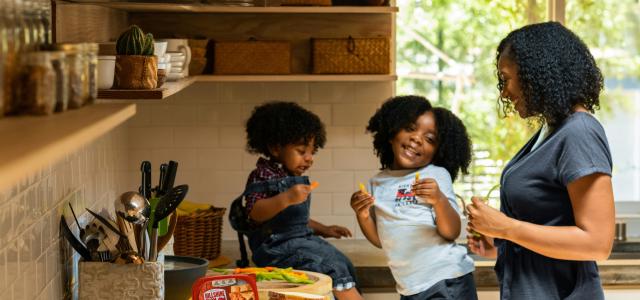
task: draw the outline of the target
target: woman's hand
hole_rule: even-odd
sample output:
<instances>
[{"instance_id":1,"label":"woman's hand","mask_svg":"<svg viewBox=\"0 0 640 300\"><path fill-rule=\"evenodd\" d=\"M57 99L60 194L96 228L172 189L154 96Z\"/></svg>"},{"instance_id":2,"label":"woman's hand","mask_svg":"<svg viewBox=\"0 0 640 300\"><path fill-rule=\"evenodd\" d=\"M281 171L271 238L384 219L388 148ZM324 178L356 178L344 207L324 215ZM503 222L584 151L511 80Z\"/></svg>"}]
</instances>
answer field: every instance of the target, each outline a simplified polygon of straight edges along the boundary
<instances>
[{"instance_id":1,"label":"woman's hand","mask_svg":"<svg viewBox=\"0 0 640 300\"><path fill-rule=\"evenodd\" d=\"M325 226L319 233L322 237L327 238L334 238L339 239L343 237L352 237L352 234L348 228L341 226L336 225L332 225L330 226Z\"/></svg>"},{"instance_id":2,"label":"woman's hand","mask_svg":"<svg viewBox=\"0 0 640 300\"><path fill-rule=\"evenodd\" d=\"M491 237L504 238L506 239L509 232L518 225L518 221L508 217L504 214L488 205L479 197L472 197L470 205L466 205L468 221L469 219L468 225L470 229L478 233Z\"/></svg>"},{"instance_id":3,"label":"woman's hand","mask_svg":"<svg viewBox=\"0 0 640 300\"><path fill-rule=\"evenodd\" d=\"M375 201L373 196L365 192L357 191L352 195L350 203L352 208L356 214L357 217L363 219L368 219L370 216L370 210Z\"/></svg>"},{"instance_id":4,"label":"woman's hand","mask_svg":"<svg viewBox=\"0 0 640 300\"><path fill-rule=\"evenodd\" d=\"M287 193L287 197L289 204L289 205L293 205L301 203L305 201L308 197L311 191L311 189L310 185L300 184L296 184L287 190L285 193Z\"/></svg>"},{"instance_id":5,"label":"woman's hand","mask_svg":"<svg viewBox=\"0 0 640 300\"><path fill-rule=\"evenodd\" d=\"M431 178L427 178L423 179L420 179L412 185L412 189L416 197L424 202L433 206L437 205L443 201L447 201L447 200L443 193L439 190L439 186L435 180Z\"/></svg>"},{"instance_id":6,"label":"woman's hand","mask_svg":"<svg viewBox=\"0 0 640 300\"><path fill-rule=\"evenodd\" d=\"M467 228L467 243L468 247L472 253L479 255L486 258L497 258L497 250L494 244L494 238L489 237L482 235L474 235L474 232L469 228Z\"/></svg>"}]
</instances>

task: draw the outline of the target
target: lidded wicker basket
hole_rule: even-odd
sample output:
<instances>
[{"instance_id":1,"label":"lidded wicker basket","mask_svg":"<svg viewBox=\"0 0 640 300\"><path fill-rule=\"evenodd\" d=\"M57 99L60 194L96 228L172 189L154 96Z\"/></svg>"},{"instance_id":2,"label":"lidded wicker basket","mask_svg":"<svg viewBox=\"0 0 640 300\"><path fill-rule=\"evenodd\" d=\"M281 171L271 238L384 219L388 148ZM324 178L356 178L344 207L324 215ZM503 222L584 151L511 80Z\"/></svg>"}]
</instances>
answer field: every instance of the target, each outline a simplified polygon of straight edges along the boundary
<instances>
[{"instance_id":1,"label":"lidded wicker basket","mask_svg":"<svg viewBox=\"0 0 640 300\"><path fill-rule=\"evenodd\" d=\"M312 63L313 73L318 74L388 74L390 71L390 48L389 39L385 37L379 38L350 38L328 39L312 39Z\"/></svg>"},{"instance_id":2,"label":"lidded wicker basket","mask_svg":"<svg viewBox=\"0 0 640 300\"><path fill-rule=\"evenodd\" d=\"M222 208L210 207L209 209L197 211L187 215L179 215L174 235L174 243L173 247L175 255L205 258L211 261L220 256L221 238L223 223L223 217L227 208Z\"/></svg>"}]
</instances>

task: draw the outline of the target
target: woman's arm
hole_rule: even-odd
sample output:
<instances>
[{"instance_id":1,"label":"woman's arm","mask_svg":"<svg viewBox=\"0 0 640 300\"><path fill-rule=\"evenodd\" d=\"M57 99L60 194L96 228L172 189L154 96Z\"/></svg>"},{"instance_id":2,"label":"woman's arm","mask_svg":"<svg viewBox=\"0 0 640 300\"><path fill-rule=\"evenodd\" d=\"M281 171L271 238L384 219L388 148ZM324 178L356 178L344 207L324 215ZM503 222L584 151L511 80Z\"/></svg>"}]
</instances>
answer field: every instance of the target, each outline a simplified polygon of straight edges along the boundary
<instances>
[{"instance_id":1,"label":"woman's arm","mask_svg":"<svg viewBox=\"0 0 640 300\"><path fill-rule=\"evenodd\" d=\"M557 259L576 260L603 260L607 259L612 249L614 233L615 215L611 177L602 173L597 173L580 178L567 186L573 209L576 226L547 226L534 224L510 218L483 203L480 199L474 198L472 204L467 207L471 216L470 221L470 228L485 235L509 240L540 254Z\"/></svg>"}]
</instances>

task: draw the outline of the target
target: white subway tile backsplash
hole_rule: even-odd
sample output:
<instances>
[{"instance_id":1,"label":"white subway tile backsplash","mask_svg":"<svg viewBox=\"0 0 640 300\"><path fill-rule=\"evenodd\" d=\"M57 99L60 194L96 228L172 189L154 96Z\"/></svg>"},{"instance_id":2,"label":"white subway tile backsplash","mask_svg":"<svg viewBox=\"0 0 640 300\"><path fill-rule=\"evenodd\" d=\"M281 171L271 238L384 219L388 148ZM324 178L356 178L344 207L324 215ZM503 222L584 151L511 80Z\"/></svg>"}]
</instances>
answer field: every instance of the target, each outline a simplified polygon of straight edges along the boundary
<instances>
[{"instance_id":1,"label":"white subway tile backsplash","mask_svg":"<svg viewBox=\"0 0 640 300\"><path fill-rule=\"evenodd\" d=\"M312 195L311 207L310 210L311 216L323 216L332 215L332 197L331 193L319 193L313 192Z\"/></svg>"},{"instance_id":2,"label":"white subway tile backsplash","mask_svg":"<svg viewBox=\"0 0 640 300\"><path fill-rule=\"evenodd\" d=\"M177 148L207 148L219 146L219 135L217 127L207 127L194 126L190 127L176 127L174 130L174 146Z\"/></svg>"},{"instance_id":3,"label":"white subway tile backsplash","mask_svg":"<svg viewBox=\"0 0 640 300\"><path fill-rule=\"evenodd\" d=\"M366 128L367 127L364 126L360 127L354 127L354 146L357 148L368 148L373 149L373 140L373 136L369 133L366 132Z\"/></svg>"},{"instance_id":4,"label":"white subway tile backsplash","mask_svg":"<svg viewBox=\"0 0 640 300\"><path fill-rule=\"evenodd\" d=\"M333 168L337 170L364 170L375 169L377 165L377 161L375 157L370 149L334 149L333 160Z\"/></svg>"},{"instance_id":5,"label":"white subway tile backsplash","mask_svg":"<svg viewBox=\"0 0 640 300\"><path fill-rule=\"evenodd\" d=\"M198 125L212 126L213 125L239 126L243 126L250 113L251 106L235 104L219 104L215 105L202 105L197 108L198 112Z\"/></svg>"},{"instance_id":6,"label":"white subway tile backsplash","mask_svg":"<svg viewBox=\"0 0 640 300\"><path fill-rule=\"evenodd\" d=\"M353 127L347 126L326 126L327 136L327 141L326 148L344 148L353 147L354 143L354 132Z\"/></svg>"},{"instance_id":7,"label":"white subway tile backsplash","mask_svg":"<svg viewBox=\"0 0 640 300\"><path fill-rule=\"evenodd\" d=\"M304 103L309 101L309 84L305 82L271 82L267 83L264 83L265 95L267 100L289 101L291 102Z\"/></svg>"},{"instance_id":8,"label":"white subway tile backsplash","mask_svg":"<svg viewBox=\"0 0 640 300\"><path fill-rule=\"evenodd\" d=\"M373 103L380 104L389 98L390 98L393 93L394 82L361 82L359 83L355 83L355 103Z\"/></svg>"},{"instance_id":9,"label":"white subway tile backsplash","mask_svg":"<svg viewBox=\"0 0 640 300\"><path fill-rule=\"evenodd\" d=\"M199 149L196 154L197 158L197 164L200 169L225 170L233 170L237 171L242 169L243 151L240 149L212 149L208 148L206 149Z\"/></svg>"},{"instance_id":10,"label":"white subway tile backsplash","mask_svg":"<svg viewBox=\"0 0 640 300\"><path fill-rule=\"evenodd\" d=\"M223 102L240 103L260 103L264 102L267 98L264 84L255 82L254 83L246 82L239 82L235 83L224 83L221 87L222 91L220 96Z\"/></svg>"},{"instance_id":11,"label":"white subway tile backsplash","mask_svg":"<svg viewBox=\"0 0 640 300\"><path fill-rule=\"evenodd\" d=\"M62 210L67 207L67 201L71 201L77 213L81 214L85 206L97 208L110 207L116 191L115 186L123 186L124 177L117 177L115 170L124 170L128 162L128 156L126 152L127 132L122 130L116 130L54 163L29 176L9 189L2 191L3 197L0 203L0 289L3 299L64 299L61 288L60 246L59 223ZM86 224L86 219L79 215L79 221Z\"/></svg>"},{"instance_id":12,"label":"white subway tile backsplash","mask_svg":"<svg viewBox=\"0 0 640 300\"><path fill-rule=\"evenodd\" d=\"M178 162L178 171L189 170L193 170L200 169L201 167L197 158L197 149L189 149L185 148L181 149L173 148L160 148L158 149L153 149L151 152L151 159L152 169L159 172L160 165L163 163L167 163L171 160ZM134 167L138 166L139 164L134 166ZM155 182L152 184L156 184Z\"/></svg>"},{"instance_id":13,"label":"white subway tile backsplash","mask_svg":"<svg viewBox=\"0 0 640 300\"><path fill-rule=\"evenodd\" d=\"M229 127L225 126L219 128L219 144L221 148L235 148L243 150L246 144L246 135L244 127L238 126Z\"/></svg>"},{"instance_id":14,"label":"white subway tile backsplash","mask_svg":"<svg viewBox=\"0 0 640 300\"><path fill-rule=\"evenodd\" d=\"M132 118L127 121L127 126L131 128L140 127L146 127L152 125L152 113L154 104L150 104L138 103L136 106L136 114Z\"/></svg>"},{"instance_id":15,"label":"white subway tile backsplash","mask_svg":"<svg viewBox=\"0 0 640 300\"><path fill-rule=\"evenodd\" d=\"M355 87L354 83L348 82L313 82L309 84L309 98L312 103L353 103L355 96Z\"/></svg>"},{"instance_id":16,"label":"white subway tile backsplash","mask_svg":"<svg viewBox=\"0 0 640 300\"><path fill-rule=\"evenodd\" d=\"M354 126L362 128L366 128L367 123L371 117L375 112L378 107L378 104L334 104L332 109L332 125L337 126Z\"/></svg>"},{"instance_id":17,"label":"white subway tile backsplash","mask_svg":"<svg viewBox=\"0 0 640 300\"><path fill-rule=\"evenodd\" d=\"M311 180L318 181L320 185L313 192L345 192L352 191L354 187L353 176L353 172L345 171L315 171L312 169L308 174Z\"/></svg>"},{"instance_id":18,"label":"white subway tile backsplash","mask_svg":"<svg viewBox=\"0 0 640 300\"><path fill-rule=\"evenodd\" d=\"M355 218L354 212L350 205L350 200L353 193L358 190L354 189L353 192L347 193L332 193L332 203L333 209L331 214L335 216L351 216Z\"/></svg>"},{"instance_id":19,"label":"white subway tile backsplash","mask_svg":"<svg viewBox=\"0 0 640 300\"><path fill-rule=\"evenodd\" d=\"M157 127L130 128L128 142L131 148L136 149L154 148L173 147L173 137L174 127L169 127ZM101 156L96 159L101 160Z\"/></svg>"},{"instance_id":20,"label":"white subway tile backsplash","mask_svg":"<svg viewBox=\"0 0 640 300\"><path fill-rule=\"evenodd\" d=\"M332 120L331 105L327 104L304 104L303 107L317 115L324 124L327 125L332 124Z\"/></svg>"},{"instance_id":21,"label":"white subway tile backsplash","mask_svg":"<svg viewBox=\"0 0 640 300\"><path fill-rule=\"evenodd\" d=\"M333 155L331 149L320 149L316 155L314 155L313 160L314 162L310 170L331 170L332 168Z\"/></svg>"},{"instance_id":22,"label":"white subway tile backsplash","mask_svg":"<svg viewBox=\"0 0 640 300\"><path fill-rule=\"evenodd\" d=\"M152 108L152 125L167 126L175 125L176 126L191 126L197 124L198 107L194 105L157 105Z\"/></svg>"}]
</instances>

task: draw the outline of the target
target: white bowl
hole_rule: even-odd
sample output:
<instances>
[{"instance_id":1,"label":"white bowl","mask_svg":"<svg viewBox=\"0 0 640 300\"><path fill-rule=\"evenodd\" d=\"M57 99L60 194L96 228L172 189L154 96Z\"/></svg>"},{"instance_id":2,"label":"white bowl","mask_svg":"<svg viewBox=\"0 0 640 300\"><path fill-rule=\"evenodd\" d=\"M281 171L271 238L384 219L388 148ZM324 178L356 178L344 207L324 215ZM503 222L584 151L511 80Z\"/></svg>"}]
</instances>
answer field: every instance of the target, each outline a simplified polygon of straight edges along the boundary
<instances>
[{"instance_id":1,"label":"white bowl","mask_svg":"<svg viewBox=\"0 0 640 300\"><path fill-rule=\"evenodd\" d=\"M116 56L98 56L98 89L109 89L113 86L115 67Z\"/></svg>"}]
</instances>

